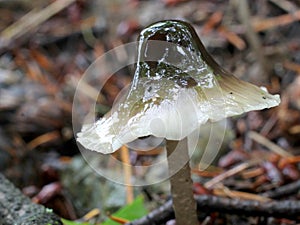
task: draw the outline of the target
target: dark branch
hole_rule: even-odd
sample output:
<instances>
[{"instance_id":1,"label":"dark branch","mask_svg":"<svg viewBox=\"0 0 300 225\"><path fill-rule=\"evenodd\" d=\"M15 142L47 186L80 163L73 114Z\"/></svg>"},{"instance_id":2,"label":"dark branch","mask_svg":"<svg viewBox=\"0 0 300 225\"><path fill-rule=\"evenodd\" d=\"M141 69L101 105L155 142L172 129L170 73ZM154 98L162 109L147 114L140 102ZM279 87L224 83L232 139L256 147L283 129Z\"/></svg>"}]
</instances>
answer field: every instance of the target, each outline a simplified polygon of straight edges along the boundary
<instances>
[{"instance_id":1,"label":"dark branch","mask_svg":"<svg viewBox=\"0 0 300 225\"><path fill-rule=\"evenodd\" d=\"M259 216L280 218L284 218L293 219L299 221L300 219L300 201L287 200L281 201L277 201L273 200L269 202L262 202L250 200L234 199L229 198L206 195L201 195L196 197L198 209L198 216L201 212L205 211L205 213L218 212L222 213L235 214L249 216ZM125 225L159 225L168 221L169 220L174 218L174 213L172 207L172 200L168 201L157 209L151 212L146 216L140 219L130 222Z\"/></svg>"},{"instance_id":2,"label":"dark branch","mask_svg":"<svg viewBox=\"0 0 300 225\"><path fill-rule=\"evenodd\" d=\"M280 187L278 187L274 190L268 191L263 193L262 195L269 198L280 198L285 196L289 196L298 192L300 188L300 180L299 180L297 181L296 181Z\"/></svg>"},{"instance_id":3,"label":"dark branch","mask_svg":"<svg viewBox=\"0 0 300 225\"><path fill-rule=\"evenodd\" d=\"M126 224L124 225L160 225L170 220L175 218L174 212L172 206L172 201L170 200L165 203L165 204L154 210L144 217L140 219L136 220Z\"/></svg>"}]
</instances>

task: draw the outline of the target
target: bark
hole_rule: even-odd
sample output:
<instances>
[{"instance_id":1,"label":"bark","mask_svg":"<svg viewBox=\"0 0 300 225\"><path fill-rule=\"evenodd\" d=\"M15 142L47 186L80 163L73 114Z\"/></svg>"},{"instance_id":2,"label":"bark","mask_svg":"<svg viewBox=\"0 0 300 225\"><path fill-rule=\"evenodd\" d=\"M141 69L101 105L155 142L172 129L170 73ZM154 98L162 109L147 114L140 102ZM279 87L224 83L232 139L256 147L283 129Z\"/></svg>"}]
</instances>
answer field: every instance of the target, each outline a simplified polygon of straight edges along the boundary
<instances>
[{"instance_id":1,"label":"bark","mask_svg":"<svg viewBox=\"0 0 300 225\"><path fill-rule=\"evenodd\" d=\"M62 223L58 216L53 213L51 209L48 209L41 205L35 204L31 202L30 198L23 195L19 189L18 189L1 174L0 175L0 224L3 225L62 225Z\"/></svg>"}]
</instances>

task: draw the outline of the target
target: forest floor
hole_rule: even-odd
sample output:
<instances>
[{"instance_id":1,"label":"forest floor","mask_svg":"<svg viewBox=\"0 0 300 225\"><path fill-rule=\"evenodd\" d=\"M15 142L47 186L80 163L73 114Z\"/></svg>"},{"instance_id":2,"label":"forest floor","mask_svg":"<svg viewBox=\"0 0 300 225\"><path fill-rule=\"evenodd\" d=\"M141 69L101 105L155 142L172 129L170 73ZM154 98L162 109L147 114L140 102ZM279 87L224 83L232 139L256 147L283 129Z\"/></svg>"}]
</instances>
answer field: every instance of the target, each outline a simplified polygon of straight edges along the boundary
<instances>
[{"instance_id":1,"label":"forest floor","mask_svg":"<svg viewBox=\"0 0 300 225\"><path fill-rule=\"evenodd\" d=\"M169 197L169 185L167 181L145 186L131 187L118 184L100 176L88 165L76 144L72 118L73 95L80 90L75 89L89 67L97 58L118 46L136 41L139 33L144 27L159 20L180 19L191 22L208 51L218 63L239 78L267 88L269 93L281 95L281 104L277 107L266 110L249 112L241 116L228 119L222 148L212 165L201 171L197 160L201 155L192 160L193 164L194 191L203 210L199 214L202 224L297 224L300 220L300 181L300 2L296 0L254 0L244 4L237 0L220 1L216 0L140 0L110 1L62 0L52 1L0 0L0 171L35 202L52 209L62 218L95 224L113 224L112 222L102 223L115 211L134 201L135 207L144 209L131 218L136 218L161 206L166 210ZM87 84L86 95L97 99L100 117L108 111L121 90L132 80L132 71L126 68L119 71L106 82L100 94ZM126 160L133 165L149 166L163 154L163 150L159 148L149 154L142 151L127 150L130 156L113 155L117 159ZM157 168L152 171L130 171L135 179L145 178L149 182L157 180L164 168ZM114 165L107 163L104 169L111 171L111 177L123 177L122 172L114 170ZM128 220L119 214L110 218L117 224L125 224ZM201 145L205 147L208 137L204 137ZM83 101L82 108L86 109ZM100 158L96 163L101 164Z\"/></svg>"}]
</instances>

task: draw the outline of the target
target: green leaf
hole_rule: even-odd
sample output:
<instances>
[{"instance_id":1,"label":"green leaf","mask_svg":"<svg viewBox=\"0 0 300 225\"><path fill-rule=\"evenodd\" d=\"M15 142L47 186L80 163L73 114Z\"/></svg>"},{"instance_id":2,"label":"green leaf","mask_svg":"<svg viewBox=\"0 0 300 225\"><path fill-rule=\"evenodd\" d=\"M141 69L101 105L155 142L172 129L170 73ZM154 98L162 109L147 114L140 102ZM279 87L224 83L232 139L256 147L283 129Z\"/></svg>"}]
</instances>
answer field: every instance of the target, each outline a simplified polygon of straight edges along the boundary
<instances>
[{"instance_id":1,"label":"green leaf","mask_svg":"<svg viewBox=\"0 0 300 225\"><path fill-rule=\"evenodd\" d=\"M141 218L147 214L147 210L144 205L144 200L142 196L140 196L136 198L133 203L130 204L125 206L113 214L112 213L113 216L128 220L130 221ZM102 224L103 225L120 225L120 224L110 219L109 219Z\"/></svg>"},{"instance_id":2,"label":"green leaf","mask_svg":"<svg viewBox=\"0 0 300 225\"><path fill-rule=\"evenodd\" d=\"M79 222L70 221L65 219L61 219L64 225L92 225L90 223L84 222L81 223Z\"/></svg>"}]
</instances>

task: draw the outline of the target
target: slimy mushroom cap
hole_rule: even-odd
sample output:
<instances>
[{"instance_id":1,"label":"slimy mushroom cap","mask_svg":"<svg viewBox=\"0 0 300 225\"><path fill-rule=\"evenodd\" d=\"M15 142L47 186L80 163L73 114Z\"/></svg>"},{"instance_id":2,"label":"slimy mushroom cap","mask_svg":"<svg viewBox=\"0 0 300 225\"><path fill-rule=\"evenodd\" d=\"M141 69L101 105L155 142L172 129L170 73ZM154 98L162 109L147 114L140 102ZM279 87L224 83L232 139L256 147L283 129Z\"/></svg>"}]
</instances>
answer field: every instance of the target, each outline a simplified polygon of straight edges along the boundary
<instances>
[{"instance_id":1,"label":"slimy mushroom cap","mask_svg":"<svg viewBox=\"0 0 300 225\"><path fill-rule=\"evenodd\" d=\"M139 36L137 63L133 80L129 88L104 117L92 124L85 124L77 135L77 139L85 148L105 154L113 153L123 145L131 142L141 137L153 136L170 140L182 140L202 125L210 121L218 121L228 117L235 116L253 110L259 110L276 106L280 103L280 95L271 95L264 89L239 79L219 66L207 52L193 28L187 22L172 20L159 22L151 25L143 30Z\"/></svg>"}]
</instances>

